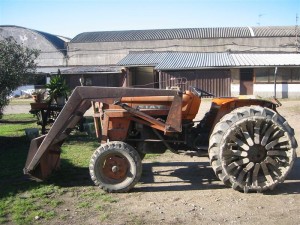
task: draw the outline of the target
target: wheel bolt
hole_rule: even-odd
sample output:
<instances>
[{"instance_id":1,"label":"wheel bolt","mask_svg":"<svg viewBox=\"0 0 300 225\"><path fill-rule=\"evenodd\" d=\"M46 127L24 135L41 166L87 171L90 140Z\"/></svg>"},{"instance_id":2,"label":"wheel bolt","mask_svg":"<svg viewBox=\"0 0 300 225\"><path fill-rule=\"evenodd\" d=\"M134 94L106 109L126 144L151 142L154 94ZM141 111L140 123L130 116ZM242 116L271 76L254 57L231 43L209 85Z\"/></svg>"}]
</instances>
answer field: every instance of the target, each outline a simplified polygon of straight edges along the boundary
<instances>
[{"instance_id":1,"label":"wheel bolt","mask_svg":"<svg viewBox=\"0 0 300 225\"><path fill-rule=\"evenodd\" d=\"M113 166L112 168L112 172L116 173L117 171L118 173L119 169L117 166Z\"/></svg>"}]
</instances>

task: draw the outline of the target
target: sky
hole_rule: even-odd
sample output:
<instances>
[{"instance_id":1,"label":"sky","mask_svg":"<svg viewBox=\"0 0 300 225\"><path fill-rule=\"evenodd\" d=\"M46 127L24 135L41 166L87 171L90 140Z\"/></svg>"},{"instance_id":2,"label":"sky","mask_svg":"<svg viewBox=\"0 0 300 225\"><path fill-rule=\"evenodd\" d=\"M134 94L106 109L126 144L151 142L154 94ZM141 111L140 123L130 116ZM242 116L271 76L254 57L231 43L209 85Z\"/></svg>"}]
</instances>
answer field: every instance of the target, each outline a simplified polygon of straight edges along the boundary
<instances>
[{"instance_id":1,"label":"sky","mask_svg":"<svg viewBox=\"0 0 300 225\"><path fill-rule=\"evenodd\" d=\"M72 38L81 33L86 32L103 31L126 30L164 29L179 28L231 27L258 26L291 26L300 25L300 0L0 0L0 25L14 25Z\"/></svg>"}]
</instances>

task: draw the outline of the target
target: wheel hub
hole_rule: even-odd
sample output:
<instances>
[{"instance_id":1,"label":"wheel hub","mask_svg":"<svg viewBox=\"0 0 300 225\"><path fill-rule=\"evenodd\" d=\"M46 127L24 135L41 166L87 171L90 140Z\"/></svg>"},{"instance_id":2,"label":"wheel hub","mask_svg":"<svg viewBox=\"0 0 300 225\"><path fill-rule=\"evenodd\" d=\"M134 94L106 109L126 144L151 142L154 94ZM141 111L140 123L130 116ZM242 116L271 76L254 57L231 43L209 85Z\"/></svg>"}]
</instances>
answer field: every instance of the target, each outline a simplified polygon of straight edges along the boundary
<instances>
[{"instance_id":1,"label":"wheel hub","mask_svg":"<svg viewBox=\"0 0 300 225\"><path fill-rule=\"evenodd\" d=\"M248 151L248 157L251 162L257 163L261 162L265 159L267 155L267 151L266 151L265 147L259 144L254 144L256 145L250 146L250 149Z\"/></svg>"},{"instance_id":2,"label":"wheel hub","mask_svg":"<svg viewBox=\"0 0 300 225\"><path fill-rule=\"evenodd\" d=\"M128 163L126 159L120 156L116 155L111 155L107 157L105 162L103 166L103 172L105 176L111 179L119 180L121 179L125 179L126 177L127 172L128 168Z\"/></svg>"},{"instance_id":3,"label":"wheel hub","mask_svg":"<svg viewBox=\"0 0 300 225\"><path fill-rule=\"evenodd\" d=\"M112 168L112 172L115 173L119 171L119 167L117 166L113 166Z\"/></svg>"}]
</instances>

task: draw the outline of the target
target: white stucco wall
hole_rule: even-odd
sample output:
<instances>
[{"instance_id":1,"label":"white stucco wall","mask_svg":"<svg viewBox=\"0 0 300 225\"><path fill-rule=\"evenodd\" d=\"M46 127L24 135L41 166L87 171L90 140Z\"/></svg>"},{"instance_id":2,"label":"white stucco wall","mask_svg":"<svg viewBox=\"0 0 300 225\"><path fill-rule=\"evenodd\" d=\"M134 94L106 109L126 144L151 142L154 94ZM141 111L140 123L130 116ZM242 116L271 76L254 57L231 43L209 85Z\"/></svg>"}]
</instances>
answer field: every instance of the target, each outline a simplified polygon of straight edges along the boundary
<instances>
[{"instance_id":1,"label":"white stucco wall","mask_svg":"<svg viewBox=\"0 0 300 225\"><path fill-rule=\"evenodd\" d=\"M277 84L276 87L276 97L279 98L300 98L300 84ZM254 95L265 98L274 96L274 84L254 84L253 89L253 95ZM233 96L237 96L239 95L240 85L238 84L231 84L231 95Z\"/></svg>"}]
</instances>

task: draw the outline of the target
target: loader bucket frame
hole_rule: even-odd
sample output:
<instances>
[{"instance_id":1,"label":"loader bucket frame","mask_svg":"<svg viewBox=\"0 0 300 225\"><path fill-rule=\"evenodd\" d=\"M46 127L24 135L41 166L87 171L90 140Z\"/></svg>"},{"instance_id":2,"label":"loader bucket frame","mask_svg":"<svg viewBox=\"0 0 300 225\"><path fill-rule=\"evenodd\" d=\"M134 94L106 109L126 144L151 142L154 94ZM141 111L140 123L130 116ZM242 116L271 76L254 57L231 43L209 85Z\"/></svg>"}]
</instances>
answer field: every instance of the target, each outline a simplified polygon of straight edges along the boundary
<instances>
[{"instance_id":1,"label":"loader bucket frame","mask_svg":"<svg viewBox=\"0 0 300 225\"><path fill-rule=\"evenodd\" d=\"M182 93L176 90L163 90L159 89L137 88L93 87L76 87L69 99L47 134L32 140L30 146L24 170L24 174L27 174L38 180L43 180L51 174L53 170L58 169L60 164L60 151L61 146L72 130L80 120L84 114L91 106L93 102L101 102L109 104L113 104L119 102L122 97L151 96L169 96L174 97L165 123L157 120L154 118L146 114L133 109L124 105L121 106L130 113L142 120L144 120L156 126L166 134L172 132L181 132L181 117Z\"/></svg>"}]
</instances>

